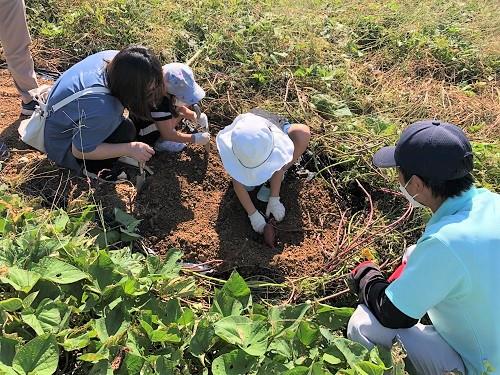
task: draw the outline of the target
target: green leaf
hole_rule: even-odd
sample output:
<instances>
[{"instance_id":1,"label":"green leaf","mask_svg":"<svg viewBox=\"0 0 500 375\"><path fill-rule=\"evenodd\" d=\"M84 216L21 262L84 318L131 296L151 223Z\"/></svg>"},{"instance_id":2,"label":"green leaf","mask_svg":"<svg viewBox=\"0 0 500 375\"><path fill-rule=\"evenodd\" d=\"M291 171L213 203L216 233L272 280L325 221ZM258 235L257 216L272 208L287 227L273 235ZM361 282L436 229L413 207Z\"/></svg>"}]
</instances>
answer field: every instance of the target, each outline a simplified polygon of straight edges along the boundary
<instances>
[{"instance_id":1,"label":"green leaf","mask_svg":"<svg viewBox=\"0 0 500 375\"><path fill-rule=\"evenodd\" d=\"M59 210L59 215L56 219L54 223L54 228L57 233L59 233L63 232L67 225L69 221L69 218L67 214L64 210Z\"/></svg>"},{"instance_id":2,"label":"green leaf","mask_svg":"<svg viewBox=\"0 0 500 375\"><path fill-rule=\"evenodd\" d=\"M23 303L21 299L19 298L9 298L0 302L0 311L2 310L6 311L11 312L15 311L23 307Z\"/></svg>"},{"instance_id":3,"label":"green leaf","mask_svg":"<svg viewBox=\"0 0 500 375\"><path fill-rule=\"evenodd\" d=\"M128 312L123 308L123 304L120 305L111 310L106 310L105 315L100 318L95 320L94 327L100 340L104 342L105 341L114 336L118 336L125 332L130 325L129 316Z\"/></svg>"},{"instance_id":4,"label":"green leaf","mask_svg":"<svg viewBox=\"0 0 500 375\"><path fill-rule=\"evenodd\" d=\"M161 317L164 324L172 323L176 321L181 317L182 313L181 307L178 299L172 299L167 302L167 303L165 307L165 315Z\"/></svg>"},{"instance_id":5,"label":"green leaf","mask_svg":"<svg viewBox=\"0 0 500 375\"><path fill-rule=\"evenodd\" d=\"M139 322L141 326L144 330L148 336L149 337L151 337L151 335L154 330L151 325L147 322L143 320L139 320Z\"/></svg>"},{"instance_id":6,"label":"green leaf","mask_svg":"<svg viewBox=\"0 0 500 375\"><path fill-rule=\"evenodd\" d=\"M121 237L121 233L117 230L108 230L104 231L104 230L98 228L94 228L91 232L92 235L95 236L96 240L95 240L97 245L101 248L105 248L106 247L110 244L114 244L120 241ZM99 363L98 365L95 366L99 366Z\"/></svg>"},{"instance_id":7,"label":"green leaf","mask_svg":"<svg viewBox=\"0 0 500 375\"><path fill-rule=\"evenodd\" d=\"M105 251L101 250L98 256L92 263L89 268L89 272L93 278L94 284L102 291L107 287L114 284L118 283L123 276L116 272L116 267L109 255Z\"/></svg>"},{"instance_id":8,"label":"green leaf","mask_svg":"<svg viewBox=\"0 0 500 375\"><path fill-rule=\"evenodd\" d=\"M216 289L214 295L214 300L211 309L212 312L216 312L220 314L224 317L240 315L243 311L243 307L242 303L235 298L220 290Z\"/></svg>"},{"instance_id":9,"label":"green leaf","mask_svg":"<svg viewBox=\"0 0 500 375\"><path fill-rule=\"evenodd\" d=\"M28 308L31 307L32 304L34 300L35 300L39 293L39 291L34 291L36 292L31 293L24 298L23 302L23 306L24 308Z\"/></svg>"},{"instance_id":10,"label":"green leaf","mask_svg":"<svg viewBox=\"0 0 500 375\"><path fill-rule=\"evenodd\" d=\"M213 326L206 319L202 319L199 323L197 327L196 331L189 344L189 350L194 356L199 356L207 352L211 345L212 338L214 337L215 333Z\"/></svg>"},{"instance_id":11,"label":"green leaf","mask_svg":"<svg viewBox=\"0 0 500 375\"><path fill-rule=\"evenodd\" d=\"M0 217L0 234L6 233L5 232L9 225L9 221L4 218ZM1 163L0 165L1 166ZM1 171L1 168L0 169Z\"/></svg>"},{"instance_id":12,"label":"green leaf","mask_svg":"<svg viewBox=\"0 0 500 375\"><path fill-rule=\"evenodd\" d=\"M17 291L21 291L27 293L31 290L38 281L40 279L40 275L38 273L25 270L21 269L17 267L13 266L8 269L8 274L0 278L0 282L9 284Z\"/></svg>"},{"instance_id":13,"label":"green leaf","mask_svg":"<svg viewBox=\"0 0 500 375\"><path fill-rule=\"evenodd\" d=\"M176 364L174 361L169 360L167 356L158 356L158 357L155 364L156 370L155 374L166 375L175 374L175 370Z\"/></svg>"},{"instance_id":14,"label":"green leaf","mask_svg":"<svg viewBox=\"0 0 500 375\"><path fill-rule=\"evenodd\" d=\"M349 108L346 106L344 107L342 107L334 111L333 114L336 117L344 117L351 116L353 115Z\"/></svg>"},{"instance_id":15,"label":"green leaf","mask_svg":"<svg viewBox=\"0 0 500 375\"><path fill-rule=\"evenodd\" d=\"M392 366L392 357L390 352L391 351L384 348L375 346L370 352L370 358L371 362L376 364L384 368L384 370L389 370Z\"/></svg>"},{"instance_id":16,"label":"green leaf","mask_svg":"<svg viewBox=\"0 0 500 375\"><path fill-rule=\"evenodd\" d=\"M164 277L172 278L177 277L182 266L179 261L182 257L183 253L179 250L175 249L170 249L165 256L165 259L161 267L160 273Z\"/></svg>"},{"instance_id":17,"label":"green leaf","mask_svg":"<svg viewBox=\"0 0 500 375\"><path fill-rule=\"evenodd\" d=\"M283 375L304 375L309 374L309 368L304 366L297 366L283 373Z\"/></svg>"},{"instance_id":18,"label":"green leaf","mask_svg":"<svg viewBox=\"0 0 500 375\"><path fill-rule=\"evenodd\" d=\"M243 278L235 271L233 271L229 279L225 283L222 289L223 292L225 292L232 297L239 299L242 304L246 307L244 302L248 300L248 297L252 294L247 284Z\"/></svg>"},{"instance_id":19,"label":"green leaf","mask_svg":"<svg viewBox=\"0 0 500 375\"><path fill-rule=\"evenodd\" d=\"M177 321L178 326L191 326L195 321L195 315L191 309L187 308L185 308L181 316Z\"/></svg>"},{"instance_id":20,"label":"green leaf","mask_svg":"<svg viewBox=\"0 0 500 375\"><path fill-rule=\"evenodd\" d=\"M366 374L369 375L383 375L384 373L384 366L377 365L367 361L362 361L358 363L353 367L361 374L364 375Z\"/></svg>"},{"instance_id":21,"label":"green leaf","mask_svg":"<svg viewBox=\"0 0 500 375\"><path fill-rule=\"evenodd\" d=\"M119 335L126 331L130 323L127 321L122 320L122 318L113 314L107 314L107 316L95 320L95 329L100 340L105 341L114 336Z\"/></svg>"},{"instance_id":22,"label":"green leaf","mask_svg":"<svg viewBox=\"0 0 500 375\"><path fill-rule=\"evenodd\" d=\"M354 309L345 307L344 308L340 308L324 305L317 310L317 314L314 320L320 325L322 325L334 331L344 328L347 324L350 318L354 311Z\"/></svg>"},{"instance_id":23,"label":"green leaf","mask_svg":"<svg viewBox=\"0 0 500 375\"><path fill-rule=\"evenodd\" d=\"M338 349L344 356L349 366L354 367L358 363L362 361L367 360L369 356L369 351L365 347L358 343L344 338L338 338L334 340L334 344Z\"/></svg>"},{"instance_id":24,"label":"green leaf","mask_svg":"<svg viewBox=\"0 0 500 375\"><path fill-rule=\"evenodd\" d=\"M319 334L319 330L317 326L313 323L308 322L306 321L302 321L299 325L298 327L297 334L298 339L306 346L310 346L312 342L313 342L318 338Z\"/></svg>"},{"instance_id":25,"label":"green leaf","mask_svg":"<svg viewBox=\"0 0 500 375\"><path fill-rule=\"evenodd\" d=\"M24 312L21 316L23 322L30 326L36 333L36 334L41 335L45 333L45 332L43 328L37 318L34 312Z\"/></svg>"},{"instance_id":26,"label":"green leaf","mask_svg":"<svg viewBox=\"0 0 500 375\"><path fill-rule=\"evenodd\" d=\"M271 325L271 334L276 337L279 337L283 335L288 331L294 331L298 326L302 320L304 316L311 306L310 304L305 303L300 305L292 306L274 306L269 310L269 314L268 318Z\"/></svg>"},{"instance_id":27,"label":"green leaf","mask_svg":"<svg viewBox=\"0 0 500 375\"><path fill-rule=\"evenodd\" d=\"M176 249L170 249L167 253L163 261L157 256L149 256L146 258L147 270L147 276L154 280L161 279L169 279L177 277L182 266L180 262L179 262L182 257L182 252Z\"/></svg>"},{"instance_id":28,"label":"green leaf","mask_svg":"<svg viewBox=\"0 0 500 375\"><path fill-rule=\"evenodd\" d=\"M292 343L289 339L282 337L273 340L270 345L269 349L286 358L291 360L294 356L294 352L292 347Z\"/></svg>"},{"instance_id":29,"label":"green leaf","mask_svg":"<svg viewBox=\"0 0 500 375\"><path fill-rule=\"evenodd\" d=\"M118 208L115 208L114 211L115 221L124 226L130 231L134 231L137 228L141 221L137 219L131 215Z\"/></svg>"},{"instance_id":30,"label":"green leaf","mask_svg":"<svg viewBox=\"0 0 500 375\"><path fill-rule=\"evenodd\" d=\"M115 372L118 375L137 375L141 374L141 371L144 365L145 360L141 356L135 355L131 353L126 353L122 363L119 369L119 371Z\"/></svg>"},{"instance_id":31,"label":"green leaf","mask_svg":"<svg viewBox=\"0 0 500 375\"><path fill-rule=\"evenodd\" d=\"M324 353L323 356L323 360L328 363L334 365L340 364L342 361L341 359L333 355L326 353Z\"/></svg>"},{"instance_id":32,"label":"green leaf","mask_svg":"<svg viewBox=\"0 0 500 375\"><path fill-rule=\"evenodd\" d=\"M135 277L139 277L139 275L143 272L145 267L144 260L144 256L141 254L136 252L132 253L130 248L128 247L119 250L109 251L108 253L113 263L120 268L123 272L131 274Z\"/></svg>"},{"instance_id":33,"label":"green leaf","mask_svg":"<svg viewBox=\"0 0 500 375\"><path fill-rule=\"evenodd\" d=\"M231 316L222 319L214 324L215 331L216 335L231 344L237 345L248 354L256 356L260 356L264 354L267 348L268 334L265 323L261 321L255 322L246 317L238 316Z\"/></svg>"},{"instance_id":34,"label":"green leaf","mask_svg":"<svg viewBox=\"0 0 500 375\"><path fill-rule=\"evenodd\" d=\"M96 363L102 360L107 360L109 355L110 354L104 353L88 353L81 355L78 357L78 361L79 360L86 362Z\"/></svg>"},{"instance_id":35,"label":"green leaf","mask_svg":"<svg viewBox=\"0 0 500 375\"><path fill-rule=\"evenodd\" d=\"M92 338L96 337L97 333L94 330L87 332L82 335L70 338L66 338L63 343L62 345L65 350L69 352L87 347L90 343Z\"/></svg>"},{"instance_id":36,"label":"green leaf","mask_svg":"<svg viewBox=\"0 0 500 375\"><path fill-rule=\"evenodd\" d=\"M84 279L88 279L88 275L72 265L55 258L49 257L45 257L40 261L35 269L37 272L41 274L43 279L59 284L69 284Z\"/></svg>"},{"instance_id":37,"label":"green leaf","mask_svg":"<svg viewBox=\"0 0 500 375\"><path fill-rule=\"evenodd\" d=\"M17 343L18 345L18 341L5 337L0 336L0 363L1 363L5 365L11 366L15 354L16 348Z\"/></svg>"},{"instance_id":38,"label":"green leaf","mask_svg":"<svg viewBox=\"0 0 500 375\"><path fill-rule=\"evenodd\" d=\"M251 301L251 292L245 280L234 270L230 277L226 282L221 290L216 290L214 299L214 303L212 307L212 311L221 313L224 317L234 315L240 315L242 311L250 305Z\"/></svg>"},{"instance_id":39,"label":"green leaf","mask_svg":"<svg viewBox=\"0 0 500 375\"><path fill-rule=\"evenodd\" d=\"M151 332L150 338L152 342L165 342L178 343L182 340L180 335L180 331L176 328L175 327L171 327L166 329L162 328L155 330Z\"/></svg>"},{"instance_id":40,"label":"green leaf","mask_svg":"<svg viewBox=\"0 0 500 375\"><path fill-rule=\"evenodd\" d=\"M0 375L21 375L11 367L0 363Z\"/></svg>"},{"instance_id":41,"label":"green leaf","mask_svg":"<svg viewBox=\"0 0 500 375\"><path fill-rule=\"evenodd\" d=\"M20 347L13 360L13 368L17 371L24 374L49 375L53 374L56 370L58 365L59 353L57 342L55 336L51 334L46 334L34 338L26 344Z\"/></svg>"},{"instance_id":42,"label":"green leaf","mask_svg":"<svg viewBox=\"0 0 500 375\"><path fill-rule=\"evenodd\" d=\"M285 366L281 363L272 361L268 358L265 358L264 362L259 367L257 374L258 375L280 375L287 371L288 370L286 366Z\"/></svg>"},{"instance_id":43,"label":"green leaf","mask_svg":"<svg viewBox=\"0 0 500 375\"><path fill-rule=\"evenodd\" d=\"M233 351L222 355L218 357L213 361L212 366L212 371L213 375L235 375L248 374L255 370L258 361L257 357L250 356L244 352L240 350L233 350Z\"/></svg>"},{"instance_id":44,"label":"green leaf","mask_svg":"<svg viewBox=\"0 0 500 375\"><path fill-rule=\"evenodd\" d=\"M61 317L62 306L58 306L55 302L47 298L40 302L36 310L29 308L23 311L21 316L23 321L34 329L37 334L52 333L57 333L59 329L62 320Z\"/></svg>"}]
</instances>

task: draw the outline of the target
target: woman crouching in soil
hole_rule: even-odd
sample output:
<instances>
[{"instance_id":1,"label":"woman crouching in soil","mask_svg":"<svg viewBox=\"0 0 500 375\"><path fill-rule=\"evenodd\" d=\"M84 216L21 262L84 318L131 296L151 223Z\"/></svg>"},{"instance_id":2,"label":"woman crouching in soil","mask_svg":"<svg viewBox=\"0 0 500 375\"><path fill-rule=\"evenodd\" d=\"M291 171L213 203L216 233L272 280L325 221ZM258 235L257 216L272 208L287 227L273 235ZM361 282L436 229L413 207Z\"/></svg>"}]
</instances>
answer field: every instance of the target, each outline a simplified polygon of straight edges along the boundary
<instances>
[{"instance_id":1,"label":"woman crouching in soil","mask_svg":"<svg viewBox=\"0 0 500 375\"><path fill-rule=\"evenodd\" d=\"M45 125L44 141L48 157L59 165L91 177L98 177L110 181L116 181L118 172L113 166L118 157L127 156L141 162L147 162L155 152L151 146L142 142L136 142L136 129L133 122L124 116L125 107L138 118L150 119L151 111L163 98L164 90L162 67L157 57L148 49L142 46L130 46L120 51L103 51L87 57L63 73L53 86L48 101L48 108L73 94L92 87L101 89L78 98L56 111L49 113Z\"/></svg>"},{"instance_id":2,"label":"woman crouching in soil","mask_svg":"<svg viewBox=\"0 0 500 375\"><path fill-rule=\"evenodd\" d=\"M280 201L280 194L281 186L286 170L297 161L307 148L310 138L310 130L306 125L298 124L290 124L285 118L260 109L254 109L249 113L241 114L228 126L219 132L216 139L218 150L226 172L232 177L233 187L238 198L247 213L253 229L258 233L263 233L266 222L265 218L255 207L248 192L261 185L257 195L257 199L267 203L266 213L267 217L273 216L278 222L284 219L285 213L285 207Z\"/></svg>"}]
</instances>

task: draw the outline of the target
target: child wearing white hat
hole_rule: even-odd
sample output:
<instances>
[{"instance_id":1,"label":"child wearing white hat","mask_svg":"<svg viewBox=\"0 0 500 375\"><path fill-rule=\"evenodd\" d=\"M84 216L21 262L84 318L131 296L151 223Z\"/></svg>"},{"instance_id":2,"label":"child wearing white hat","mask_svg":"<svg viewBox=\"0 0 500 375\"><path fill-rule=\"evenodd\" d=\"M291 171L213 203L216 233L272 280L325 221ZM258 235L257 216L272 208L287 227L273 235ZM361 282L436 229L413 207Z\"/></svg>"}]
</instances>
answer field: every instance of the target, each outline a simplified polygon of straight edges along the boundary
<instances>
[{"instance_id":1,"label":"child wearing white hat","mask_svg":"<svg viewBox=\"0 0 500 375\"><path fill-rule=\"evenodd\" d=\"M189 108L196 105L206 96L204 90L199 86L195 80L193 71L188 65L180 63L171 63L163 66L163 72L164 82L167 93L162 102L155 108L151 111L151 117L155 122L148 121L145 122L138 119L133 119L139 134L143 141L149 144L154 144L155 151L162 152L179 152L183 150L187 143L191 143L203 145L207 144L210 140L210 134L206 131L190 134L178 131L177 127L182 119L190 120L193 123L198 123L202 129L208 129L208 119L204 113L197 113Z\"/></svg>"},{"instance_id":2,"label":"child wearing white hat","mask_svg":"<svg viewBox=\"0 0 500 375\"><path fill-rule=\"evenodd\" d=\"M233 123L219 132L216 138L217 147L226 172L231 176L235 192L240 202L248 214L253 230L259 233L263 232L266 221L264 217L255 207L248 192L257 186L262 185L258 195L258 200L267 201L266 216L272 215L278 222L284 219L286 209L280 200L280 190L285 171L303 154L308 145L310 137L310 130L306 125L298 124L290 124L284 119L257 108L250 113L241 114L234 119ZM269 190L264 184L269 181Z\"/></svg>"}]
</instances>

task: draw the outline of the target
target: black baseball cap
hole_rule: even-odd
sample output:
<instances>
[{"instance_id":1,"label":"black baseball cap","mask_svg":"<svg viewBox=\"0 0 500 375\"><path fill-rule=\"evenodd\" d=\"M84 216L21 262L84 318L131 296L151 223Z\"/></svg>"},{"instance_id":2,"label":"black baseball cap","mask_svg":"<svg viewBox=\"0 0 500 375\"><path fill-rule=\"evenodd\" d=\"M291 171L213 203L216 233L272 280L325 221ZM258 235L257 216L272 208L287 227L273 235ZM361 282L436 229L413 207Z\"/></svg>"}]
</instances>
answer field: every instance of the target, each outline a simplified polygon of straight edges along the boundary
<instances>
[{"instance_id":1,"label":"black baseball cap","mask_svg":"<svg viewBox=\"0 0 500 375\"><path fill-rule=\"evenodd\" d=\"M455 125L437 120L424 120L412 124L404 129L396 146L385 147L376 152L373 157L373 164L380 168L401 167L405 172L416 175L433 182L440 182L457 179L465 176L473 171L473 157L471 144L463 131Z\"/></svg>"}]
</instances>

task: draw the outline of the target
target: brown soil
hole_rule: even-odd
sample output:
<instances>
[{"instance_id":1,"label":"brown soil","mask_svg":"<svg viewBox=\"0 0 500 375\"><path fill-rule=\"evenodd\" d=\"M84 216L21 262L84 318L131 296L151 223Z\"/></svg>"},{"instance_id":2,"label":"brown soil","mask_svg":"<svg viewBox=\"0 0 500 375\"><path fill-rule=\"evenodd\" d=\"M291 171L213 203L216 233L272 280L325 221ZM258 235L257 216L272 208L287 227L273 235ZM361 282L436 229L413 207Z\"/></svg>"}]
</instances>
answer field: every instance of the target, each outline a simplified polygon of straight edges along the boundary
<instances>
[{"instance_id":1,"label":"brown soil","mask_svg":"<svg viewBox=\"0 0 500 375\"><path fill-rule=\"evenodd\" d=\"M278 245L274 250L263 244L263 238L253 232L246 214L236 198L229 179L222 166L213 142L210 154L206 155L203 148L190 146L178 155L159 154L149 163L156 175L148 177L144 188L137 197L133 184L112 185L70 176L69 172L56 167L40 153L31 150L18 139L17 130L19 123L20 100L7 71L0 69L0 137L12 150L12 158L2 167L1 178L15 185L25 193L42 196L46 201L61 205L68 197L69 192L76 187L77 191L92 191L95 198L107 210L118 207L131 213L142 221L140 228L145 244L161 255L170 248L177 247L184 251L187 260L204 261L218 259L224 260L221 270L227 270L236 267L246 275L267 273L277 279L282 277L310 275L318 272L324 263L323 249L328 250L333 248L337 218L332 195L324 183L317 179L307 182L291 173L285 179L282 190L282 200L287 210L285 220L278 225ZM135 171L130 169L131 181L135 181ZM260 210L265 211L265 204L257 204Z\"/></svg>"}]
</instances>

